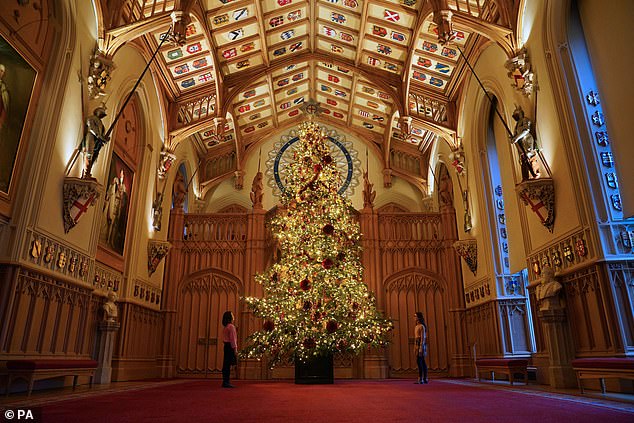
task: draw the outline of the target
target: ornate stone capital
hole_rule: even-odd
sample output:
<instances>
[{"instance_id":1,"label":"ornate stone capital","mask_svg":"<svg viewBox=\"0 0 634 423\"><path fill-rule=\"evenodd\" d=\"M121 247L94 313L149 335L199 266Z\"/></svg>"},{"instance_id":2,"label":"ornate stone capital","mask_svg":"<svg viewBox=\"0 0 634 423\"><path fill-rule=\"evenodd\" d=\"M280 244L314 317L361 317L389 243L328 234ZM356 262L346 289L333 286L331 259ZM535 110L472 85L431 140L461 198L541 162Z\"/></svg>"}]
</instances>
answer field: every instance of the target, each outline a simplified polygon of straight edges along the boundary
<instances>
[{"instance_id":1,"label":"ornate stone capital","mask_svg":"<svg viewBox=\"0 0 634 423\"><path fill-rule=\"evenodd\" d=\"M166 241L152 240L148 240L148 274L151 276L156 270L162 259L166 256L168 252L171 247L170 243Z\"/></svg>"},{"instance_id":2,"label":"ornate stone capital","mask_svg":"<svg viewBox=\"0 0 634 423\"><path fill-rule=\"evenodd\" d=\"M526 206L529 206L534 213L538 216L542 224L551 232L553 231L555 216L555 198L554 181L550 178L533 179L526 180L516 185L516 191Z\"/></svg>"},{"instance_id":3,"label":"ornate stone capital","mask_svg":"<svg viewBox=\"0 0 634 423\"><path fill-rule=\"evenodd\" d=\"M476 275L477 269L477 240L473 239L467 239L454 242L453 247L458 255L463 258L465 262L474 275Z\"/></svg>"},{"instance_id":4,"label":"ornate stone capital","mask_svg":"<svg viewBox=\"0 0 634 423\"><path fill-rule=\"evenodd\" d=\"M95 202L99 197L103 186L94 179L68 177L64 178L63 193L63 209L64 229L66 234L77 224L80 219Z\"/></svg>"}]
</instances>

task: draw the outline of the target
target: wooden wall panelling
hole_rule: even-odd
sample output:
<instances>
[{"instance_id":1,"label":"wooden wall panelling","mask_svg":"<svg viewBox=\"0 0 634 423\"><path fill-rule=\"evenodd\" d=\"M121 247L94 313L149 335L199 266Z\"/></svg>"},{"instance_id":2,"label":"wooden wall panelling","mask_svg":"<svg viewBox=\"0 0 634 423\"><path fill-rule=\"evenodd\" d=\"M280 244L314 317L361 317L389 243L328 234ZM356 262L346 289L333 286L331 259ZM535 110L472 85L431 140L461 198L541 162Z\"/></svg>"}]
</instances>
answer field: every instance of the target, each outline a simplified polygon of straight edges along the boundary
<instances>
[{"instance_id":1,"label":"wooden wall panelling","mask_svg":"<svg viewBox=\"0 0 634 423\"><path fill-rule=\"evenodd\" d=\"M615 300L616 309L615 310L618 321L625 350L625 352L630 354L634 353L634 263L630 261L628 262L607 263L611 290Z\"/></svg>"},{"instance_id":2,"label":"wooden wall panelling","mask_svg":"<svg viewBox=\"0 0 634 423\"><path fill-rule=\"evenodd\" d=\"M498 300L498 304L500 317L501 330L505 355L521 355L526 356L531 354L530 335L530 329L529 325L526 300L517 298L513 299L502 299Z\"/></svg>"},{"instance_id":3,"label":"wooden wall panelling","mask_svg":"<svg viewBox=\"0 0 634 423\"><path fill-rule=\"evenodd\" d=\"M489 357L499 357L503 355L501 347L502 343L500 338L499 327L499 315L497 309L497 302L494 300L466 309L467 332L468 342L470 346L475 344L476 358Z\"/></svg>"},{"instance_id":4,"label":"wooden wall panelling","mask_svg":"<svg viewBox=\"0 0 634 423\"><path fill-rule=\"evenodd\" d=\"M568 317L571 327L577 356L607 356L622 353L624 349L615 312L615 305L612 295L611 283L606 272L602 270L605 264L593 264L563 276L562 280L565 290Z\"/></svg>"},{"instance_id":5,"label":"wooden wall panelling","mask_svg":"<svg viewBox=\"0 0 634 423\"><path fill-rule=\"evenodd\" d=\"M112 381L121 381L155 377L159 376L159 370L157 366L157 358L160 354L164 318L161 312L130 302L120 302L119 305L121 326L116 340L112 366L113 370L112 375Z\"/></svg>"},{"instance_id":6,"label":"wooden wall panelling","mask_svg":"<svg viewBox=\"0 0 634 423\"><path fill-rule=\"evenodd\" d=\"M7 294L3 307L7 318L2 326L1 356L7 359L12 356L41 356L88 357L92 352L96 319L92 289L77 285L22 268L15 268L15 278L6 279L3 283L7 283L11 289L3 289Z\"/></svg>"}]
</instances>

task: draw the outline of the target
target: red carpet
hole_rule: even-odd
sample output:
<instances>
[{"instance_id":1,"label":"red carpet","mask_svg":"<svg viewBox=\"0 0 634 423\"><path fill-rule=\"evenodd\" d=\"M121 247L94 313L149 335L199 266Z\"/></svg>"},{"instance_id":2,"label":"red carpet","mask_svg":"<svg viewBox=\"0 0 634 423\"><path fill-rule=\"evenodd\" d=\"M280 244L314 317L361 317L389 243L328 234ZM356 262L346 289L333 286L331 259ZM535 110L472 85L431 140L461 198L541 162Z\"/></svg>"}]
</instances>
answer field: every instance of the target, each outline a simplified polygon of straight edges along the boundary
<instances>
[{"instance_id":1,"label":"red carpet","mask_svg":"<svg viewBox=\"0 0 634 423\"><path fill-rule=\"evenodd\" d=\"M189 381L135 391L89 396L79 400L64 401L43 406L43 419L44 423L63 422L194 422L360 422L364 423L385 422L585 422L634 422L634 414L626 410L634 408L585 398L535 392L501 389L496 386L477 385L449 380L434 380L428 385L414 385L411 380L370 381L364 380L339 380L333 385L296 385L289 381L236 381L237 389L221 389L219 380Z\"/></svg>"}]
</instances>

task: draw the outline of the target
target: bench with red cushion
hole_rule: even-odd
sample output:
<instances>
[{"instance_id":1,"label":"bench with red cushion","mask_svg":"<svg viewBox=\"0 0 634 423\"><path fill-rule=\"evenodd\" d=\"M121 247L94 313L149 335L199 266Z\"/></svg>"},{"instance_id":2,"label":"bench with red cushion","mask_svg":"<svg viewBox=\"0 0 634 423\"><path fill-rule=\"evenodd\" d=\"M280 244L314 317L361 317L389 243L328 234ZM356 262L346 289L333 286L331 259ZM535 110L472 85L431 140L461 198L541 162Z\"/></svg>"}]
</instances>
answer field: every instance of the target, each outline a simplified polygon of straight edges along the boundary
<instances>
[{"instance_id":1,"label":"bench with red cushion","mask_svg":"<svg viewBox=\"0 0 634 423\"><path fill-rule=\"evenodd\" d=\"M634 358L605 357L599 358L588 358L576 359L572 361L572 366L576 373L580 390L582 394L584 391L582 379L600 379L601 390L604 395L606 391L605 384L605 378L613 378L634 379Z\"/></svg>"},{"instance_id":2,"label":"bench with red cushion","mask_svg":"<svg viewBox=\"0 0 634 423\"><path fill-rule=\"evenodd\" d=\"M8 373L6 389L6 395L9 395L11 382L17 379L25 379L28 384L28 394L30 397L33 385L36 380L47 379L65 376L73 376L73 389L76 388L78 376L86 376L90 377L90 384L92 387L93 376L98 365L97 361L86 359L23 359L19 360L10 360L6 362L7 371Z\"/></svg>"},{"instance_id":3,"label":"bench with red cushion","mask_svg":"<svg viewBox=\"0 0 634 423\"><path fill-rule=\"evenodd\" d=\"M486 371L491 373L492 380L495 380L495 372L509 375L510 384L513 385L514 381L514 376L517 372L523 374L525 383L527 380L527 369L528 361L527 359L513 358L496 358L492 359L476 359L476 367L478 379L480 381L480 372Z\"/></svg>"}]
</instances>

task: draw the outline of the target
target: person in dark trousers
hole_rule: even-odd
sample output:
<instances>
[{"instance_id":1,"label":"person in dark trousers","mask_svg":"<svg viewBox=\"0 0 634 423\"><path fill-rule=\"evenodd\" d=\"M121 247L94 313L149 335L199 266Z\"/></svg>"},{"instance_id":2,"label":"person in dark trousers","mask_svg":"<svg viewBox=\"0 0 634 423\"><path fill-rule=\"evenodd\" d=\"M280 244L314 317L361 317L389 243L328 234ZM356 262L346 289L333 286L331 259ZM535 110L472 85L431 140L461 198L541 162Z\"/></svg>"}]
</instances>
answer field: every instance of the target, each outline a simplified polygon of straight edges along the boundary
<instances>
[{"instance_id":1,"label":"person in dark trousers","mask_svg":"<svg viewBox=\"0 0 634 423\"><path fill-rule=\"evenodd\" d=\"M428 370L425 358L427 351L427 327L422 312L415 312L416 321L417 321L415 328L415 351L417 358L417 362L419 374L416 384L427 384L428 382L427 374Z\"/></svg>"},{"instance_id":2,"label":"person in dark trousers","mask_svg":"<svg viewBox=\"0 0 634 423\"><path fill-rule=\"evenodd\" d=\"M237 335L235 326L233 325L234 317L231 311L227 311L223 314L222 323L224 327L223 332L224 350L224 354L222 372L223 379L222 388L234 388L235 386L230 383L230 370L232 365L237 365Z\"/></svg>"}]
</instances>

